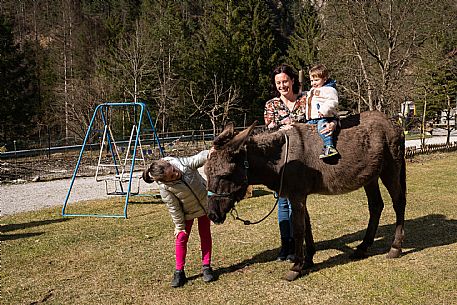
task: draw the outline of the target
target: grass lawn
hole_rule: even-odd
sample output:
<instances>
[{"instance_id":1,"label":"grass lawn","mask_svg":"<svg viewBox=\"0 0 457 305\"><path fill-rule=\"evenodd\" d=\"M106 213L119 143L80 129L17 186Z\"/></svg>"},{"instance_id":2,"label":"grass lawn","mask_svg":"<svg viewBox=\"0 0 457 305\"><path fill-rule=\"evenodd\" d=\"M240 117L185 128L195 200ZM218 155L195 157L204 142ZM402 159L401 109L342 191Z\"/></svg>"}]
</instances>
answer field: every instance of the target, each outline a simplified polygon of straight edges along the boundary
<instances>
[{"instance_id":1,"label":"grass lawn","mask_svg":"<svg viewBox=\"0 0 457 305\"><path fill-rule=\"evenodd\" d=\"M317 249L315 260L316 266L306 275L291 283L281 279L291 264L274 260L279 250L279 234L275 213L259 225L245 226L229 217L225 224L213 227L213 265L219 280L207 284L202 281L197 223L190 238L186 269L189 282L182 288L174 289L169 286L174 268L174 242L172 221L164 205L157 200L149 202L145 199L129 206L129 219L96 218L78 217L60 218L60 207L2 217L1 270L1 304L333 304L457 304L457 152L417 157L407 164L407 178L408 188L404 250L402 258L390 260L385 258L394 232L394 214L390 199L383 188L385 204L377 237L367 259L355 261L349 259L350 251L362 240L368 219L367 203L363 190L340 196L310 196L308 203ZM274 199L270 192L258 186L253 197L238 204L239 217L256 220L264 216L272 207ZM89 212L110 212L115 204L122 209L122 204L115 200L76 203L77 208Z\"/></svg>"}]
</instances>

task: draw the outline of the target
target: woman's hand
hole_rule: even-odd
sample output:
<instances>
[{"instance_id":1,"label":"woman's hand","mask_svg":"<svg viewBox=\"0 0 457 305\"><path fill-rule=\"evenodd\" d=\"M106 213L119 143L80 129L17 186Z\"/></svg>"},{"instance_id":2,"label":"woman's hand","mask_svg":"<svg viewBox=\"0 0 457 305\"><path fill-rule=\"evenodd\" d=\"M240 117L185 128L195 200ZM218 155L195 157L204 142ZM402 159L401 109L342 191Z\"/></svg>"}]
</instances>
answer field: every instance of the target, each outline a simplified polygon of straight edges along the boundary
<instances>
[{"instance_id":1,"label":"woman's hand","mask_svg":"<svg viewBox=\"0 0 457 305\"><path fill-rule=\"evenodd\" d=\"M270 122L267 126L268 129L272 129L276 128L276 125L274 121Z\"/></svg>"},{"instance_id":2,"label":"woman's hand","mask_svg":"<svg viewBox=\"0 0 457 305\"><path fill-rule=\"evenodd\" d=\"M285 130L283 131L291 129L294 127L293 124L285 124L287 125L283 125L278 129L281 130Z\"/></svg>"},{"instance_id":3,"label":"woman's hand","mask_svg":"<svg viewBox=\"0 0 457 305\"><path fill-rule=\"evenodd\" d=\"M335 121L331 121L333 122L328 122L324 124L324 128L319 132L322 134L331 135L335 129L336 128L336 124Z\"/></svg>"},{"instance_id":4,"label":"woman's hand","mask_svg":"<svg viewBox=\"0 0 457 305\"><path fill-rule=\"evenodd\" d=\"M214 146L212 146L209 150L208 154L207 159L209 159L211 155L215 150Z\"/></svg>"}]
</instances>

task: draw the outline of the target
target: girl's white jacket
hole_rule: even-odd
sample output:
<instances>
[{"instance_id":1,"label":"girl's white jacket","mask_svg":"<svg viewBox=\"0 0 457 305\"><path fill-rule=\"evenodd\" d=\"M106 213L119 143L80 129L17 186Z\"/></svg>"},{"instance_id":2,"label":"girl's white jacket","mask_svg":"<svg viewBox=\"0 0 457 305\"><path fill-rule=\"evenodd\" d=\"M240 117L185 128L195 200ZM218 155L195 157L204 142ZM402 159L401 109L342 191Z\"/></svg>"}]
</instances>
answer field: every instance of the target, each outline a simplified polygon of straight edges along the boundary
<instances>
[{"instance_id":1,"label":"girl's white jacket","mask_svg":"<svg viewBox=\"0 0 457 305\"><path fill-rule=\"evenodd\" d=\"M190 157L177 158L173 157L168 157L162 158L177 168L182 172L182 178L176 181L164 183L165 182L157 182L163 202L165 203L169 211L175 226L175 236L181 231L185 231L185 220L194 219L207 214L208 207L206 181L198 171L198 168L203 166L207 159L208 155L208 149Z\"/></svg>"}]
</instances>

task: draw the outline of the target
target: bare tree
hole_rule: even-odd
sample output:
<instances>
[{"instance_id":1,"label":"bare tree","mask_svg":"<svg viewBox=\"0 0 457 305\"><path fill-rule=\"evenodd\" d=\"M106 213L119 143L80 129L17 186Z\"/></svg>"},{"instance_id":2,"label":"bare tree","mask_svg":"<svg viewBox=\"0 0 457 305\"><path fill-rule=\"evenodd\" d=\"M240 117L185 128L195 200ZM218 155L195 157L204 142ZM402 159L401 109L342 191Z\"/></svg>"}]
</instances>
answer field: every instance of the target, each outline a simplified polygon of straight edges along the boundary
<instances>
[{"instance_id":1,"label":"bare tree","mask_svg":"<svg viewBox=\"0 0 457 305\"><path fill-rule=\"evenodd\" d=\"M223 83L217 79L215 74L212 80L212 89L205 94L203 96L200 100L196 100L191 83L189 87L189 95L191 96L192 102L196 109L192 115L199 113L209 118L212 124L213 131L213 135L216 135L218 125L219 126L224 126L227 122L230 115L234 112L242 110L239 104L239 89L232 85L227 89L225 89Z\"/></svg>"},{"instance_id":2,"label":"bare tree","mask_svg":"<svg viewBox=\"0 0 457 305\"><path fill-rule=\"evenodd\" d=\"M126 93L131 97L134 102L137 102L139 97L145 93L146 87L145 78L151 75L152 71L152 63L150 53L149 38L148 40L145 34L143 24L137 21L133 32L125 34L119 41L116 48L111 53L105 63L110 76L114 77L117 81L117 83L122 89Z\"/></svg>"},{"instance_id":3,"label":"bare tree","mask_svg":"<svg viewBox=\"0 0 457 305\"><path fill-rule=\"evenodd\" d=\"M335 0L327 2L325 30L326 36L323 50L326 60L332 62L340 77L340 86L348 97L362 101L364 106L371 110L375 109L394 112L405 98L405 79L409 77L409 64L423 42L431 36L433 27L430 22L431 17L439 13L437 9L432 10L434 1L414 0L397 1L393 0L375 0L371 1L359 0Z\"/></svg>"},{"instance_id":4,"label":"bare tree","mask_svg":"<svg viewBox=\"0 0 457 305\"><path fill-rule=\"evenodd\" d=\"M73 34L75 15L75 8L73 0L65 0L58 3L61 5L59 14L53 29L49 34L49 39L53 47L53 59L56 71L58 71L58 80L54 89L56 100L50 105L53 109L50 115L54 115L64 129L65 139L65 145L70 137L70 119L69 110L72 106L73 82L73 59L74 47L73 40L75 39Z\"/></svg>"},{"instance_id":5,"label":"bare tree","mask_svg":"<svg viewBox=\"0 0 457 305\"><path fill-rule=\"evenodd\" d=\"M451 92L450 92L448 84L443 84L444 94L444 95L446 99L445 107L446 123L446 127L447 133L446 142L449 146L450 142L450 137L452 129L453 129L457 128L455 120L454 122L454 126L452 127L450 124L451 120L453 119L452 116ZM455 96L455 91L454 94ZM456 109L457 111L457 106Z\"/></svg>"},{"instance_id":6,"label":"bare tree","mask_svg":"<svg viewBox=\"0 0 457 305\"><path fill-rule=\"evenodd\" d=\"M177 52L174 52L173 48L170 48L167 41L161 38L156 42L156 46L158 49L154 56L154 63L153 67L154 75L154 83L156 84L151 92L152 96L158 107L156 122L161 119L162 131L163 133L165 130L167 117L174 107L178 100L176 92L177 92L178 80L177 75L174 70L174 64L177 60L178 56Z\"/></svg>"}]
</instances>

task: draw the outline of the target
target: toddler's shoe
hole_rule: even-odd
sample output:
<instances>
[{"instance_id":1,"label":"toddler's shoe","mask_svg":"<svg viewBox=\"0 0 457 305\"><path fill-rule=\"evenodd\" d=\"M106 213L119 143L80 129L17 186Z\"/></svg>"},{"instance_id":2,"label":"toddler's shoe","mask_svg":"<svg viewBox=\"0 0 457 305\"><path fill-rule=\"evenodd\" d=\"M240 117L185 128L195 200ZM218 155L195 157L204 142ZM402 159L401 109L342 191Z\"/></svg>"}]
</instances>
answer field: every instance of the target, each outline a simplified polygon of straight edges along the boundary
<instances>
[{"instance_id":1,"label":"toddler's shoe","mask_svg":"<svg viewBox=\"0 0 457 305\"><path fill-rule=\"evenodd\" d=\"M339 154L337 150L332 146L325 146L323 149L322 155L321 153L319 156L319 158L322 159L338 155Z\"/></svg>"}]
</instances>

